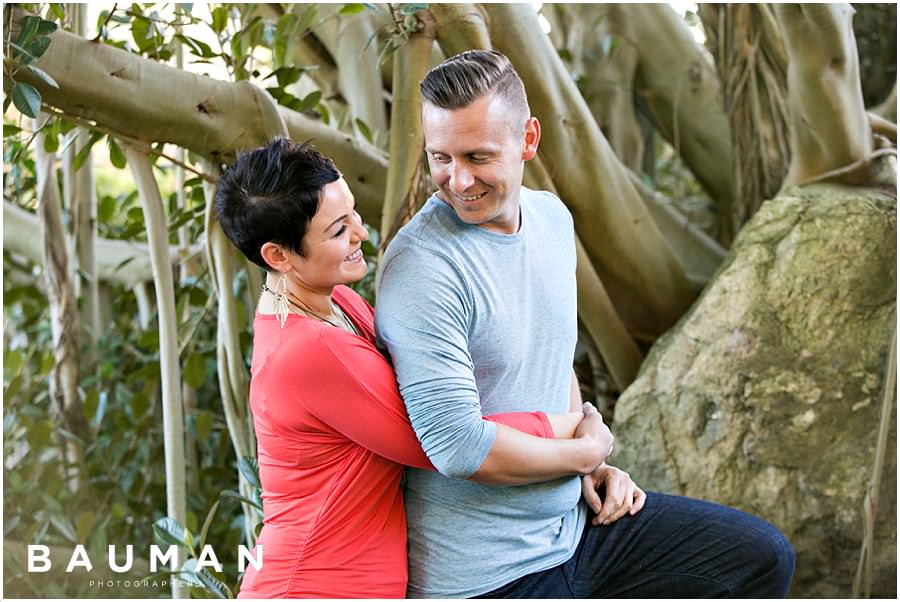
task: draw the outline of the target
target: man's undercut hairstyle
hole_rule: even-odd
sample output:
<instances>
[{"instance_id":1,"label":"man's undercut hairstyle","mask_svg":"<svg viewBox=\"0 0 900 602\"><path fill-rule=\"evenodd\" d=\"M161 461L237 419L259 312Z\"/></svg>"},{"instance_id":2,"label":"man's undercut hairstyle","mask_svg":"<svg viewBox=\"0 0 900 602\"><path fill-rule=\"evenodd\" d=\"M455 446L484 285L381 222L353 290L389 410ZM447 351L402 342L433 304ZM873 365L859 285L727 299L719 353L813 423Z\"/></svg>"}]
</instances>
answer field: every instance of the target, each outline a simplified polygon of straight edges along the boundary
<instances>
[{"instance_id":1,"label":"man's undercut hairstyle","mask_svg":"<svg viewBox=\"0 0 900 602\"><path fill-rule=\"evenodd\" d=\"M530 115L523 82L507 57L497 51L469 50L451 57L429 71L420 84L420 90L425 101L443 109L453 110L467 107L475 101L489 94L499 95L514 111L518 122L520 116L522 128Z\"/></svg>"},{"instance_id":2,"label":"man's undercut hairstyle","mask_svg":"<svg viewBox=\"0 0 900 602\"><path fill-rule=\"evenodd\" d=\"M341 175L331 160L320 153L309 142L298 145L285 138L278 138L263 147L239 153L235 162L218 181L215 202L216 217L226 235L247 258L267 270L272 270L261 256L261 247L267 242L284 245L302 256L304 252L302 242L310 221L317 211L320 203L322 190L326 185L339 179Z\"/></svg>"}]
</instances>

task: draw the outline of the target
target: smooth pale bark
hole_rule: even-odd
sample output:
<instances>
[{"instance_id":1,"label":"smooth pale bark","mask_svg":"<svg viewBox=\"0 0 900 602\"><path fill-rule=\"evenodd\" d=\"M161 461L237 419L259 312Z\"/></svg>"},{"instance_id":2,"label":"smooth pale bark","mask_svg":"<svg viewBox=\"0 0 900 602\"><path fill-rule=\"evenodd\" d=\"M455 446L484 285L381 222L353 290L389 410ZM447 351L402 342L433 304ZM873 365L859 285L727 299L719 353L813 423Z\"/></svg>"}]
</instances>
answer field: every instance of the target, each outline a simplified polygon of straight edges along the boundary
<instances>
[{"instance_id":1,"label":"smooth pale bark","mask_svg":"<svg viewBox=\"0 0 900 602\"><path fill-rule=\"evenodd\" d=\"M471 4L444 4L430 4L429 9L436 25L437 40L444 53L448 57L470 49L491 49L492 45L484 14L480 6Z\"/></svg>"},{"instance_id":2,"label":"smooth pale bark","mask_svg":"<svg viewBox=\"0 0 900 602\"><path fill-rule=\"evenodd\" d=\"M428 193L428 185L424 171L424 158L423 154L424 138L421 116L421 98L419 84L427 72L434 39L434 28L430 25L423 33L413 33L405 44L394 53L390 140L389 145L389 162L381 225L381 249L386 248L393 236L414 214L422 205Z\"/></svg>"},{"instance_id":3,"label":"smooth pale bark","mask_svg":"<svg viewBox=\"0 0 900 602\"><path fill-rule=\"evenodd\" d=\"M652 339L665 331L677 320L693 301L694 295L687 277L650 216L629 178L627 169L615 155L597 126L584 101L545 34L541 31L534 11L527 5L492 4L484 5L494 46L510 58L524 81L533 113L543 124L540 155L561 195L572 211L577 231L617 310L635 337Z\"/></svg>"},{"instance_id":4,"label":"smooth pale bark","mask_svg":"<svg viewBox=\"0 0 900 602\"><path fill-rule=\"evenodd\" d=\"M90 153L77 171L74 167L74 160L77 154L87 143L90 133L86 128L76 127L69 135L74 137L74 143L68 145L63 157L64 195L72 213L74 246L76 297L80 299L80 310L81 317L80 339L84 352L82 358L82 369L91 373L96 362L96 343L100 332L99 281L97 277L96 243L97 235L97 198L93 175L93 162ZM86 34L87 4L71 4L67 8L72 19L73 32L82 36Z\"/></svg>"},{"instance_id":5,"label":"smooth pale bark","mask_svg":"<svg viewBox=\"0 0 900 602\"><path fill-rule=\"evenodd\" d=\"M850 184L865 183L870 179L866 164L873 156L872 132L866 115L859 78L858 58L852 26L853 8L848 4L792 4L775 6L774 11L781 27L788 56L788 99L790 110L790 130L792 161L783 185L787 186L809 182L830 174L841 174L835 179Z\"/></svg>"},{"instance_id":6,"label":"smooth pale bark","mask_svg":"<svg viewBox=\"0 0 900 602\"><path fill-rule=\"evenodd\" d=\"M630 172L629 177L642 199L650 214L694 286L697 293L712 277L724 258L726 253L724 248L710 236L694 225L674 204L672 200L646 186L635 173Z\"/></svg>"},{"instance_id":7,"label":"smooth pale bark","mask_svg":"<svg viewBox=\"0 0 900 602\"><path fill-rule=\"evenodd\" d=\"M214 216L214 200L215 190L211 183L203 182L207 210L205 214L207 239L206 257L211 280L216 291L218 302L216 347L217 353L217 374L222 405L231 442L237 458L256 457L256 444L248 402L250 377L242 356L240 342L240 332L237 303L232 291L234 278L238 268L237 251L228 239ZM255 541L255 529L260 520L259 513L252 507L242 502L244 516L245 538L251 547ZM238 480L240 492L245 497L253 499L252 489L239 470ZM215 174L218 167L209 161L203 166L207 173Z\"/></svg>"},{"instance_id":8,"label":"smooth pale bark","mask_svg":"<svg viewBox=\"0 0 900 602\"><path fill-rule=\"evenodd\" d=\"M136 283L151 280L153 276L148 245L142 242L97 238L95 244L97 263L97 278L101 281L123 284L127 289L133 287ZM3 201L3 232L4 248L8 251L20 254L36 263L43 264L41 240L33 235L39 227L39 220L35 214L19 207L8 200ZM200 252L200 244L194 244L183 252L174 246L169 248L169 261L174 264L182 262Z\"/></svg>"},{"instance_id":9,"label":"smooth pale bark","mask_svg":"<svg viewBox=\"0 0 900 602\"><path fill-rule=\"evenodd\" d=\"M184 441L184 420L181 392L181 375L176 324L177 318L172 267L168 260L168 228L162 200L149 157L141 151L127 143L122 143L122 148L136 182L145 220L153 270L158 320L160 367L164 444L167 515L182 525L187 525L185 456ZM172 583L172 598L189 598L189 588L177 578ZM175 565L180 567L184 560L184 552L179 548Z\"/></svg>"},{"instance_id":10,"label":"smooth pale bark","mask_svg":"<svg viewBox=\"0 0 900 602\"><path fill-rule=\"evenodd\" d=\"M571 27L579 29L586 26L595 25L589 37L582 40L576 39L567 47L572 54L580 58L584 72L584 96L589 107L606 139L623 163L633 171L639 173L644 159L644 138L636 112L635 97L637 92L635 84L642 51L632 37L623 13L616 4L573 4L565 5L574 22ZM581 45L588 45L589 51L583 50Z\"/></svg>"},{"instance_id":11,"label":"smooth pale bark","mask_svg":"<svg viewBox=\"0 0 900 602\"><path fill-rule=\"evenodd\" d=\"M73 116L93 121L99 126L123 137L146 142L169 142L224 163L232 159L236 150L256 147L267 141L265 107L260 105L256 86L247 82L226 82L191 73L103 44L98 44L64 31L56 31L50 35L52 41L47 51L35 64L53 77L59 83L59 91L22 72L22 80L35 86L42 93L43 102ZM300 141L312 139L319 150L332 158L341 169L359 204L359 211L368 223L377 227L380 222L382 197L385 189L386 158L383 152L366 142L281 106L276 108L286 125L291 139Z\"/></svg>"},{"instance_id":12,"label":"smooth pale bark","mask_svg":"<svg viewBox=\"0 0 900 602\"><path fill-rule=\"evenodd\" d=\"M714 200L720 213L730 213L731 192L730 175L727 167L730 163L729 126L723 110L719 81L708 57L693 38L684 21L670 6L663 4L615 4L609 8L619 14L615 22L625 24L628 29L624 42L637 48L640 54L637 72L636 90L648 108L660 133L675 149L698 180Z\"/></svg>"},{"instance_id":13,"label":"smooth pale bark","mask_svg":"<svg viewBox=\"0 0 900 602\"><path fill-rule=\"evenodd\" d=\"M785 176L790 159L787 118L787 59L781 35L770 6L763 4L710 4L701 6L700 12L707 36L707 43L713 55L723 90L725 112L729 120L732 152L730 165L732 194L730 213L719 215L719 240L728 246L745 222L757 211L762 202L775 196Z\"/></svg>"},{"instance_id":14,"label":"smooth pale bark","mask_svg":"<svg viewBox=\"0 0 900 602\"><path fill-rule=\"evenodd\" d=\"M45 135L41 127L48 121L44 113L35 122L35 140L34 147L40 234L43 252L44 277L46 281L54 361L50 376L50 396L61 419L61 426L86 443L90 432L78 392L79 376L78 355L78 327L79 319L69 265L54 156L44 150ZM81 487L86 476L83 460L83 447L75 442L60 437L60 443L69 465L64 474L68 485L73 492Z\"/></svg>"},{"instance_id":15,"label":"smooth pale bark","mask_svg":"<svg viewBox=\"0 0 900 602\"><path fill-rule=\"evenodd\" d=\"M619 392L623 391L635 378L644 358L615 308L581 241L576 233L576 247L577 261L576 268L578 316L585 330L592 340ZM524 183L527 187L537 190L546 190L558 195L556 188L540 158L536 157L526 164Z\"/></svg>"},{"instance_id":16,"label":"smooth pale bark","mask_svg":"<svg viewBox=\"0 0 900 602\"><path fill-rule=\"evenodd\" d=\"M356 119L362 120L368 128L376 145L381 146L387 139L388 123L378 58L377 39L366 45L376 32L369 10L351 15L338 15L341 4L320 4L321 22L312 29L334 59L336 64L345 66L337 71L339 88L351 111L351 127L362 137Z\"/></svg>"}]
</instances>

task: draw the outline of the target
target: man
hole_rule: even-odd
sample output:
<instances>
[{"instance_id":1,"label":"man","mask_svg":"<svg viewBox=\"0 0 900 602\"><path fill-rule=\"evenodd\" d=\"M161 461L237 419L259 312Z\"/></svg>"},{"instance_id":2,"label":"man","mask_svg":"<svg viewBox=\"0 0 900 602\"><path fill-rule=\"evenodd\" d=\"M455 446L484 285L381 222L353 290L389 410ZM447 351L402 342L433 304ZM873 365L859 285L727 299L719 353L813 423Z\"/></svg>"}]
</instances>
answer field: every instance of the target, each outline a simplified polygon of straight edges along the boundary
<instances>
[{"instance_id":1,"label":"man","mask_svg":"<svg viewBox=\"0 0 900 602\"><path fill-rule=\"evenodd\" d=\"M577 475L535 475L526 481L530 468L520 469L521 487L497 487L459 480L505 464L506 432L481 426L482 413L534 410L564 412L568 403L577 326L574 234L571 216L555 196L521 187L524 162L536 155L541 126L528 109L524 86L507 58L497 52L471 51L453 57L433 69L421 83L426 154L437 191L410 223L400 231L383 257L375 319L380 338L391 354L409 416L426 453L440 473L408 470L406 499L408 520L411 597L761 597L786 595L793 574L794 552L776 528L747 514L698 500L642 492L624 472L603 464L585 479L585 500L599 516L591 521L587 504L580 502L581 483ZM606 495L601 503L595 488L602 485Z\"/></svg>"}]
</instances>

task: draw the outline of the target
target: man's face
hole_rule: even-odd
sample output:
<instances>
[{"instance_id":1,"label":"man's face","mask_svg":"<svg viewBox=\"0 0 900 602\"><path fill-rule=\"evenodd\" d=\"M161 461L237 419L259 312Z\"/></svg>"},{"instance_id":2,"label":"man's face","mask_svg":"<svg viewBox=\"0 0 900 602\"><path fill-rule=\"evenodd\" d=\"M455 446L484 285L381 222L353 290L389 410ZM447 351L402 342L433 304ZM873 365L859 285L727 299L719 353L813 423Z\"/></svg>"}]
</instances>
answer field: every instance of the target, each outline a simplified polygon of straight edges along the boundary
<instances>
[{"instance_id":1,"label":"man's face","mask_svg":"<svg viewBox=\"0 0 900 602\"><path fill-rule=\"evenodd\" d=\"M536 119L529 118L527 124L500 96L488 95L461 109L443 109L425 101L423 107L423 125L426 151L433 181L438 188L438 196L450 205L462 221L501 233L515 233L519 226L519 197L523 173L524 161L534 156L539 138L539 126Z\"/></svg>"}]
</instances>

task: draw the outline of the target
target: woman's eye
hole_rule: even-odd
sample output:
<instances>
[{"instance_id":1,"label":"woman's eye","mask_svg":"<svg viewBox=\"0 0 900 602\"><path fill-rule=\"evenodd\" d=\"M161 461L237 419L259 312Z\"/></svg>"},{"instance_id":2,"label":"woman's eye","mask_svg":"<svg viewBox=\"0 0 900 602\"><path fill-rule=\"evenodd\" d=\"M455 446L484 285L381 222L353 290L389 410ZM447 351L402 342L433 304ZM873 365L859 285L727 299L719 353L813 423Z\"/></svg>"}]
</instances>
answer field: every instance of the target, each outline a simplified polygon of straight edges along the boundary
<instances>
[{"instance_id":1,"label":"woman's eye","mask_svg":"<svg viewBox=\"0 0 900 602\"><path fill-rule=\"evenodd\" d=\"M344 227L343 224L337 231L334 236L334 237L338 237L344 233L347 229L345 225Z\"/></svg>"}]
</instances>

